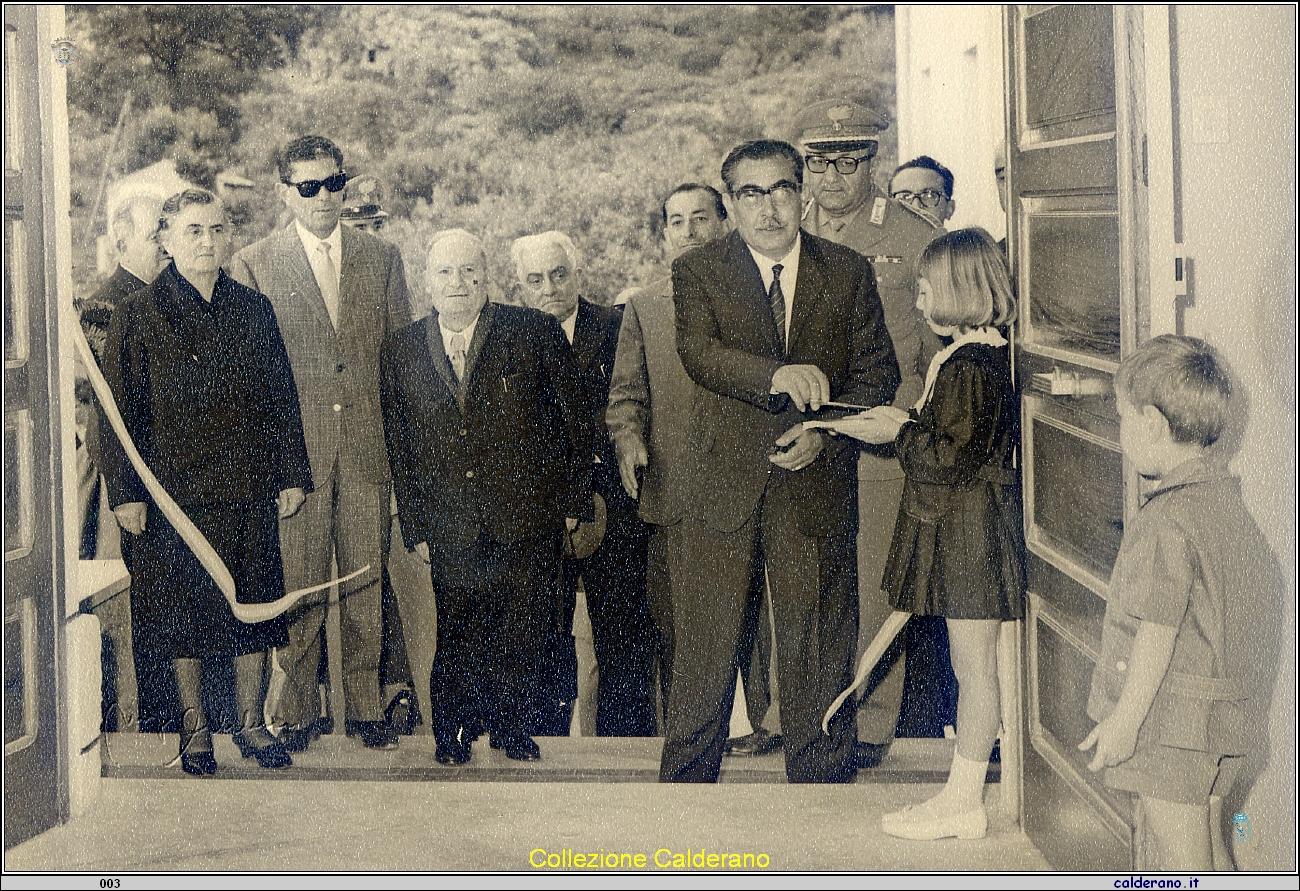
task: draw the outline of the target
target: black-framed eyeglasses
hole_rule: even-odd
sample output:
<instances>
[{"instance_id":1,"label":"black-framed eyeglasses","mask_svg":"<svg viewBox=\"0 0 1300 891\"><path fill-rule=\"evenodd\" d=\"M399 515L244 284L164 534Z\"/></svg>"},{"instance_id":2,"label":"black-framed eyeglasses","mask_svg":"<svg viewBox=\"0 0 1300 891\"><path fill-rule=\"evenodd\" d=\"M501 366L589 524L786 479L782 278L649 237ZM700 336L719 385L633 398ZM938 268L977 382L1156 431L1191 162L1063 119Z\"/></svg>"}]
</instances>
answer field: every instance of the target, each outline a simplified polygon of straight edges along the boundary
<instances>
[{"instance_id":1,"label":"black-framed eyeglasses","mask_svg":"<svg viewBox=\"0 0 1300 891\"><path fill-rule=\"evenodd\" d=\"M874 154L870 154L858 157L842 156L833 161L822 155L810 155L805 158L805 165L810 172L817 173L824 173L833 164L838 173L846 176L854 174L862 162L869 161L873 158Z\"/></svg>"},{"instance_id":2,"label":"black-framed eyeglasses","mask_svg":"<svg viewBox=\"0 0 1300 891\"><path fill-rule=\"evenodd\" d=\"M781 180L766 189L752 185L747 185L732 193L739 203L757 206L766 196L771 195L775 200L784 201L798 198L801 190L799 184L786 180Z\"/></svg>"},{"instance_id":3,"label":"black-framed eyeglasses","mask_svg":"<svg viewBox=\"0 0 1300 891\"><path fill-rule=\"evenodd\" d=\"M894 199L911 204L919 204L923 207L929 209L937 208L947 198L942 192L932 189L926 189L919 192L914 192L906 190L900 190L890 194Z\"/></svg>"},{"instance_id":4,"label":"black-framed eyeglasses","mask_svg":"<svg viewBox=\"0 0 1300 891\"><path fill-rule=\"evenodd\" d=\"M323 180L308 180L297 183L285 181L286 185L296 188L301 197L309 199L315 197L323 187L331 193L338 193L346 187L348 180L346 173L339 172Z\"/></svg>"}]
</instances>

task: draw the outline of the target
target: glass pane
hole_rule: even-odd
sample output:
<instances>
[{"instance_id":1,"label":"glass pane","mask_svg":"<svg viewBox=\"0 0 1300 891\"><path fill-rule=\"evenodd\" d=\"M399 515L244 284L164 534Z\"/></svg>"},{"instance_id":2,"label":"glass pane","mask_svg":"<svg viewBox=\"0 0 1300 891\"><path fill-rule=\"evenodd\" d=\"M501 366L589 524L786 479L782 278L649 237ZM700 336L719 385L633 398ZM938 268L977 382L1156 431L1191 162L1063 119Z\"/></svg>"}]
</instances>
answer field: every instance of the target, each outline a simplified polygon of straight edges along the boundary
<instances>
[{"instance_id":1,"label":"glass pane","mask_svg":"<svg viewBox=\"0 0 1300 891\"><path fill-rule=\"evenodd\" d=\"M1087 768L1093 752L1081 753L1077 748L1094 725L1086 710L1094 663L1048 624L1038 618L1035 625L1037 644L1038 724L1052 737L1056 753L1066 758L1083 777L1089 775Z\"/></svg>"},{"instance_id":2,"label":"glass pane","mask_svg":"<svg viewBox=\"0 0 1300 891\"><path fill-rule=\"evenodd\" d=\"M31 448L28 412L22 409L6 417L4 432L4 528L5 532L4 545L6 554L30 545L33 508L31 501Z\"/></svg>"},{"instance_id":3,"label":"glass pane","mask_svg":"<svg viewBox=\"0 0 1300 891\"><path fill-rule=\"evenodd\" d=\"M1086 117L1113 110L1115 105L1112 10L1106 5L1065 5L1048 10L1024 20L1024 36L1026 125L1033 129L1053 123Z\"/></svg>"},{"instance_id":4,"label":"glass pane","mask_svg":"<svg viewBox=\"0 0 1300 891\"><path fill-rule=\"evenodd\" d=\"M21 170L21 122L19 104L16 98L20 95L16 86L16 72L14 68L14 61L17 57L17 31L7 24L5 30L4 61L4 84L5 96L10 98L4 104L5 125L4 130L5 154L5 168L12 170Z\"/></svg>"},{"instance_id":5,"label":"glass pane","mask_svg":"<svg viewBox=\"0 0 1300 891\"><path fill-rule=\"evenodd\" d=\"M4 219L3 258L3 321L5 357L6 361L21 360L27 358L26 339L27 328L26 323L27 309L24 255L23 221Z\"/></svg>"},{"instance_id":6,"label":"glass pane","mask_svg":"<svg viewBox=\"0 0 1300 891\"><path fill-rule=\"evenodd\" d=\"M1122 457L1119 451L1099 445L1035 417L1032 428L1032 521L1035 531L1048 537L1052 548L1101 579L1108 581L1123 533L1123 484Z\"/></svg>"},{"instance_id":7,"label":"glass pane","mask_svg":"<svg viewBox=\"0 0 1300 891\"><path fill-rule=\"evenodd\" d=\"M4 741L7 746L27 734L24 703L25 686L24 657L24 637L21 618L26 612L21 610L17 615L5 619L4 630Z\"/></svg>"},{"instance_id":8,"label":"glass pane","mask_svg":"<svg viewBox=\"0 0 1300 891\"><path fill-rule=\"evenodd\" d=\"M1119 231L1115 214L1052 214L1028 215L1029 267L1028 283L1029 323L1028 339L1034 343L1118 361L1120 356L1120 304Z\"/></svg>"}]
</instances>

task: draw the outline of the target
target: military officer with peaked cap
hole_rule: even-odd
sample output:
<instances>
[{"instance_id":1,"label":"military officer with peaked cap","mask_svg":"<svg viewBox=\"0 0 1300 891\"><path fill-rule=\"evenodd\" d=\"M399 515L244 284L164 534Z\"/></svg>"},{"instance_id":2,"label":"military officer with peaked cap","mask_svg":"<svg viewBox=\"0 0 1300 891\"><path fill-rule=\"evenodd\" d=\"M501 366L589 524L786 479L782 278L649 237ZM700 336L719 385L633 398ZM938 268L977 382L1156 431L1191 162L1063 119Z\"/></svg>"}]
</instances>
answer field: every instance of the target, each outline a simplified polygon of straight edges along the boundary
<instances>
[{"instance_id":1,"label":"military officer with peaked cap","mask_svg":"<svg viewBox=\"0 0 1300 891\"><path fill-rule=\"evenodd\" d=\"M916 263L923 249L944 230L886 194L872 179L872 162L877 152L879 135L890 123L877 113L847 99L829 99L806 107L795 119L794 140L804 153L806 173L803 229L856 250L871 261L902 378L893 404L910 407L921 396L927 364L941 345L915 306ZM866 446L859 463L859 581L860 591L859 656L892 611L879 586L902 491L903 472L888 451ZM900 657L882 680L859 704L857 766L876 767L892 742L903 696L904 660Z\"/></svg>"}]
</instances>

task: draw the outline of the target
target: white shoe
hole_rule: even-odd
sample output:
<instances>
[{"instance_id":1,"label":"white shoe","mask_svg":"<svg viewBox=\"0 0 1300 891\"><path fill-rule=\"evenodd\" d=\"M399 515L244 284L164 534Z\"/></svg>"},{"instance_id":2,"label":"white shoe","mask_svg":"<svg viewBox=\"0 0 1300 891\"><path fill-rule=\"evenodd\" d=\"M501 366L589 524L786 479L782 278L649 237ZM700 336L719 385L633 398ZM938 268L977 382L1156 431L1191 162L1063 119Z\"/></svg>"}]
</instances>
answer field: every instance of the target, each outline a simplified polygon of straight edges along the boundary
<instances>
[{"instance_id":1,"label":"white shoe","mask_svg":"<svg viewBox=\"0 0 1300 891\"><path fill-rule=\"evenodd\" d=\"M954 836L960 839L983 839L987 832L987 812L982 806L965 813L945 816L928 814L919 807L911 807L882 816L882 831L894 837L916 840L934 840Z\"/></svg>"}]
</instances>

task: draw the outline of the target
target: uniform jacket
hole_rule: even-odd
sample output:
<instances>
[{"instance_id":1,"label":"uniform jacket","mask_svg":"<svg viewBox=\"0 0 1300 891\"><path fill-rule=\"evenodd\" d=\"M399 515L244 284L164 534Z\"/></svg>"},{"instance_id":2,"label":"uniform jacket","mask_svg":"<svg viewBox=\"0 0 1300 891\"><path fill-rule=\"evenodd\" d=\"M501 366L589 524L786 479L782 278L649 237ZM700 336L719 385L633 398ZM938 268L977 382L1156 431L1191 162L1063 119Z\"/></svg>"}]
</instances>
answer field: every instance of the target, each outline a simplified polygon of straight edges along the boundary
<instances>
[{"instance_id":1,"label":"uniform jacket","mask_svg":"<svg viewBox=\"0 0 1300 891\"><path fill-rule=\"evenodd\" d=\"M436 313L391 335L382 348L380 382L384 427L404 541L409 548L422 541L443 549L461 549L483 536L505 545L530 535L563 530L565 517L592 519L591 487L592 437L577 367L559 324L553 318L531 309L488 303L483 309L467 352L465 380L457 384L442 342Z\"/></svg>"},{"instance_id":2,"label":"uniform jacket","mask_svg":"<svg viewBox=\"0 0 1300 891\"><path fill-rule=\"evenodd\" d=\"M805 535L830 535L856 527L855 450L832 438L812 465L796 472L778 468L768 460L777 437L805 419L785 396L773 397L769 392L773 374L784 364L815 364L829 377L832 400L872 406L889 402L898 386L899 373L870 264L856 252L803 232L788 341L788 357L783 353L758 265L738 232L684 254L672 266L679 355L688 374L701 388L693 403L689 437L692 459L686 515L725 533L738 530L752 513L770 478L795 488L800 506L797 525Z\"/></svg>"},{"instance_id":3,"label":"uniform jacket","mask_svg":"<svg viewBox=\"0 0 1300 891\"><path fill-rule=\"evenodd\" d=\"M895 399L897 406L908 408L920 397L930 360L942 345L915 306L915 282L919 257L927 245L946 231L874 188L860 208L846 219L826 215L814 201L805 214L804 226L806 230L857 251L872 263L888 329L894 346L902 377ZM896 461L890 457L888 448L865 446L860 473L862 479L897 479L904 476Z\"/></svg>"},{"instance_id":4,"label":"uniform jacket","mask_svg":"<svg viewBox=\"0 0 1300 891\"><path fill-rule=\"evenodd\" d=\"M293 376L270 304L265 297L220 274L210 306L171 264L150 286L137 291L114 311L105 346L104 373L135 445L164 488L181 505L272 498L285 488L313 490ZM110 505L148 501L148 495L106 419L100 432Z\"/></svg>"},{"instance_id":5,"label":"uniform jacket","mask_svg":"<svg viewBox=\"0 0 1300 891\"><path fill-rule=\"evenodd\" d=\"M385 337L412 321L400 251L394 245L342 225L338 330L333 326L294 222L238 253L229 264L233 278L267 295L274 309L296 379L309 455L318 483L328 478L336 460L358 470L366 481L382 484L390 478L385 452L378 389L378 354Z\"/></svg>"},{"instance_id":6,"label":"uniform jacket","mask_svg":"<svg viewBox=\"0 0 1300 891\"><path fill-rule=\"evenodd\" d=\"M690 413L697 387L687 374L678 355L671 277L665 277L633 295L625 306L606 419L616 452L623 452L640 443L647 449L648 461L639 490L639 515L645 521L659 525L673 525L681 520L684 494L683 475L686 471Z\"/></svg>"}]
</instances>

